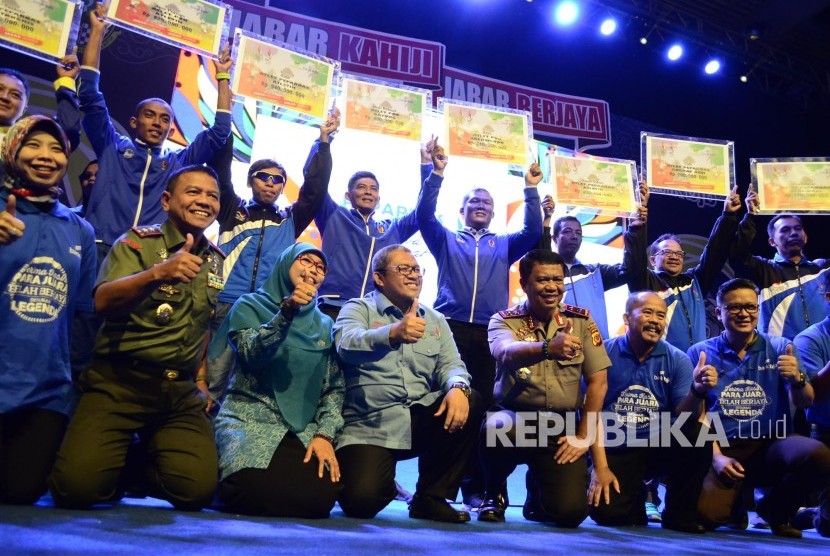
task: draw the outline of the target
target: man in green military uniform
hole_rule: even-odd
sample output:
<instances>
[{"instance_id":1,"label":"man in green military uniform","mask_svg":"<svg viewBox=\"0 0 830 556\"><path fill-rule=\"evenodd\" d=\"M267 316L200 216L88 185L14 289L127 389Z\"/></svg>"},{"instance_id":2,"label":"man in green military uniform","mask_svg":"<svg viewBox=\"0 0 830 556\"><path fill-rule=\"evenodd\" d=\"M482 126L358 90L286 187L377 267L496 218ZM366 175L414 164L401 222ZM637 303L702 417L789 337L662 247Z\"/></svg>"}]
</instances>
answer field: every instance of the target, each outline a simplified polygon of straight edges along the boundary
<instances>
[{"instance_id":1,"label":"man in green military uniform","mask_svg":"<svg viewBox=\"0 0 830 556\"><path fill-rule=\"evenodd\" d=\"M131 229L118 240L102 264L95 290L95 310L106 320L98 333L93 363L81 378L82 397L62 445L49 482L54 501L64 507L85 508L117 497L128 448L136 433L146 445L146 463L141 475L148 493L185 510L199 510L211 501L217 480L217 456L207 410L204 358L209 322L224 282L222 271L224 255L205 238L202 232L214 221L219 210L219 190L215 173L204 166L188 166L172 174L161 202L169 217L163 225Z\"/></svg>"},{"instance_id":2,"label":"man in green military uniform","mask_svg":"<svg viewBox=\"0 0 830 556\"><path fill-rule=\"evenodd\" d=\"M491 317L488 332L491 352L496 361L495 403L482 428L482 458L485 470L486 490L485 500L479 510L479 521L504 522L504 501L499 495L500 487L519 463L528 464L526 479L528 493L523 513L526 519L551 523L565 527L577 527L588 514L586 453L596 431L597 418L607 390L606 370L610 365L598 328L586 309L560 304L564 291L565 266L561 256L548 250L531 250L519 261L520 283L527 296L526 302ZM604 451L592 447L592 456L604 458ZM584 405L581 386L583 379L586 385Z\"/></svg>"}]
</instances>

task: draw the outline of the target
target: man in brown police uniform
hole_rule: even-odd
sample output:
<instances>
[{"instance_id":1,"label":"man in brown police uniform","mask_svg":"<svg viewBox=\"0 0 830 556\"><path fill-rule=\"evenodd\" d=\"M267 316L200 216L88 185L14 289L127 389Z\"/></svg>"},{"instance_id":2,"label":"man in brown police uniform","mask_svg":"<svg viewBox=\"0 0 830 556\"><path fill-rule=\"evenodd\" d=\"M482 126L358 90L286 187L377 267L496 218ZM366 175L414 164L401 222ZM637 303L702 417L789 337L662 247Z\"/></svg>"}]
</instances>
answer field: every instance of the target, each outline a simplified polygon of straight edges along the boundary
<instances>
[{"instance_id":1,"label":"man in brown police uniform","mask_svg":"<svg viewBox=\"0 0 830 556\"><path fill-rule=\"evenodd\" d=\"M482 458L484 463L487 493L479 512L479 521L504 521L504 503L498 494L502 484L520 462L529 465L526 480L528 491L523 513L526 519L551 523L565 527L577 527L587 516L587 464L584 455L596 430L597 413L601 409L607 387L606 370L610 365L598 328L586 309L560 304L564 290L564 261L559 255L547 250L532 250L520 260L520 282L528 301L491 317L488 333L491 352L496 361L495 405L482 428ZM583 407L581 383L583 379L587 388Z\"/></svg>"},{"instance_id":2,"label":"man in brown police uniform","mask_svg":"<svg viewBox=\"0 0 830 556\"><path fill-rule=\"evenodd\" d=\"M146 447L146 464L141 471L147 492L185 510L199 510L211 501L217 480L217 459L211 426L206 414L207 406L204 359L208 325L224 281L222 273L223 254L204 237L203 232L214 221L219 209L219 189L214 171L202 166L188 166L172 174L161 200L169 219L162 225L131 229L117 241L102 265L95 291L95 310L106 320L98 333L93 363L81 378L82 397L67 432L50 479L51 492L57 505L82 508L114 499L119 493L119 481L133 436L137 433Z\"/></svg>"}]
</instances>

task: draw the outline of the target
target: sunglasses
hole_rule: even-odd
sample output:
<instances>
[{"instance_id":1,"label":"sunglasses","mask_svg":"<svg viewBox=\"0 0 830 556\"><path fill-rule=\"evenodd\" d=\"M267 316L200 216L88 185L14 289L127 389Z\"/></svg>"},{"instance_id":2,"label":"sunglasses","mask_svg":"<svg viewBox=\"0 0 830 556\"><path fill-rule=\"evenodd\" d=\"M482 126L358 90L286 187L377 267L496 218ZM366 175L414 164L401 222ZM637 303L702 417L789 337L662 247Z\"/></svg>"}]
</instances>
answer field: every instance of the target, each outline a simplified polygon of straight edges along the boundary
<instances>
[{"instance_id":1,"label":"sunglasses","mask_svg":"<svg viewBox=\"0 0 830 556\"><path fill-rule=\"evenodd\" d=\"M251 177L255 178L263 182L270 182L275 185L279 185L284 184L286 180L284 176L280 174L271 174L267 172L261 171L259 172L253 173Z\"/></svg>"}]
</instances>

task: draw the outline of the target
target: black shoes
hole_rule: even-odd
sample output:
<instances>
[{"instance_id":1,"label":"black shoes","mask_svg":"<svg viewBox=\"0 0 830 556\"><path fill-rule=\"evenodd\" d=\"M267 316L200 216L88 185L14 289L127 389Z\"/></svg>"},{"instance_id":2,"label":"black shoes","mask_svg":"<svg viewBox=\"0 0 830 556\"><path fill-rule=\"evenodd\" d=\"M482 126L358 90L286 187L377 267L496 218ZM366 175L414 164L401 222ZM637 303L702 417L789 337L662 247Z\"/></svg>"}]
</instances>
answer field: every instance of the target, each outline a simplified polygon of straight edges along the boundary
<instances>
[{"instance_id":1,"label":"black shoes","mask_svg":"<svg viewBox=\"0 0 830 556\"><path fill-rule=\"evenodd\" d=\"M690 534L703 534L707 532L704 526L696 521L692 520L686 520L673 518L665 515L664 512L661 523L662 528Z\"/></svg>"},{"instance_id":2,"label":"black shoes","mask_svg":"<svg viewBox=\"0 0 830 556\"><path fill-rule=\"evenodd\" d=\"M412 518L429 520L448 523L464 523L470 521L471 518L469 512L455 510L447 501L441 498L416 493L413 497L409 505L409 516Z\"/></svg>"},{"instance_id":3,"label":"black shoes","mask_svg":"<svg viewBox=\"0 0 830 556\"><path fill-rule=\"evenodd\" d=\"M765 500L762 500L756 504L756 513L768 523L773 534L777 536L788 538L802 538L802 531L793 526L788 520L776 520L767 511Z\"/></svg>"},{"instance_id":4,"label":"black shoes","mask_svg":"<svg viewBox=\"0 0 830 556\"><path fill-rule=\"evenodd\" d=\"M499 522L505 522L505 512L507 505L505 498L500 494L494 497L487 495L478 509L478 521L498 523Z\"/></svg>"}]
</instances>

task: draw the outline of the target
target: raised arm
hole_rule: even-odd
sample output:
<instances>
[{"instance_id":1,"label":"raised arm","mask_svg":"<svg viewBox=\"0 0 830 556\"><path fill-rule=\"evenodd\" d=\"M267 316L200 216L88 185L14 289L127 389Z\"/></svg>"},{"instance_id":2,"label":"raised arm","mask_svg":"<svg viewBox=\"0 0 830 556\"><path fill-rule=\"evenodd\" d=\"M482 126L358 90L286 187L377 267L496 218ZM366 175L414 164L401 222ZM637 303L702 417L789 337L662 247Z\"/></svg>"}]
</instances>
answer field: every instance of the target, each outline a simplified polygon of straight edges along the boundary
<instances>
[{"instance_id":1,"label":"raised arm","mask_svg":"<svg viewBox=\"0 0 830 556\"><path fill-rule=\"evenodd\" d=\"M76 85L76 79L80 71L80 63L74 48L72 53L63 57L57 65L57 78L54 84L57 107L57 113L56 118L69 139L71 151L75 151L80 143L81 133L81 118Z\"/></svg>"},{"instance_id":2,"label":"raised arm","mask_svg":"<svg viewBox=\"0 0 830 556\"><path fill-rule=\"evenodd\" d=\"M736 186L726 198L722 215L717 219L700 259L699 263L693 271L700 285L703 295L707 295L710 290L718 281L718 277L729 256L731 241L735 234L738 227L737 212L740 207L740 199Z\"/></svg>"},{"instance_id":3,"label":"raised arm","mask_svg":"<svg viewBox=\"0 0 830 556\"><path fill-rule=\"evenodd\" d=\"M537 162L533 162L524 177L525 187L524 193L525 203L523 226L522 230L508 235L508 259L511 264L520 258L531 249L537 246L542 232L542 219L539 193L537 187L543 178L543 174Z\"/></svg>"},{"instance_id":4,"label":"raised arm","mask_svg":"<svg viewBox=\"0 0 830 556\"><path fill-rule=\"evenodd\" d=\"M443 172L448 160L443 148L435 140L431 153L433 164L433 170L423 184L417 202L415 212L419 228L425 241L433 256L437 258L444 247L447 231L435 215L438 195L443 181Z\"/></svg>"},{"instance_id":5,"label":"raised arm","mask_svg":"<svg viewBox=\"0 0 830 556\"><path fill-rule=\"evenodd\" d=\"M293 210L295 222L295 238L299 237L319 212L325 200L328 196L328 188L333 164L332 163L330 148L330 140L339 127L340 121L340 110L333 105L326 119L320 126L320 135L313 145L304 169L304 182L300 189L297 201L293 205Z\"/></svg>"}]
</instances>

